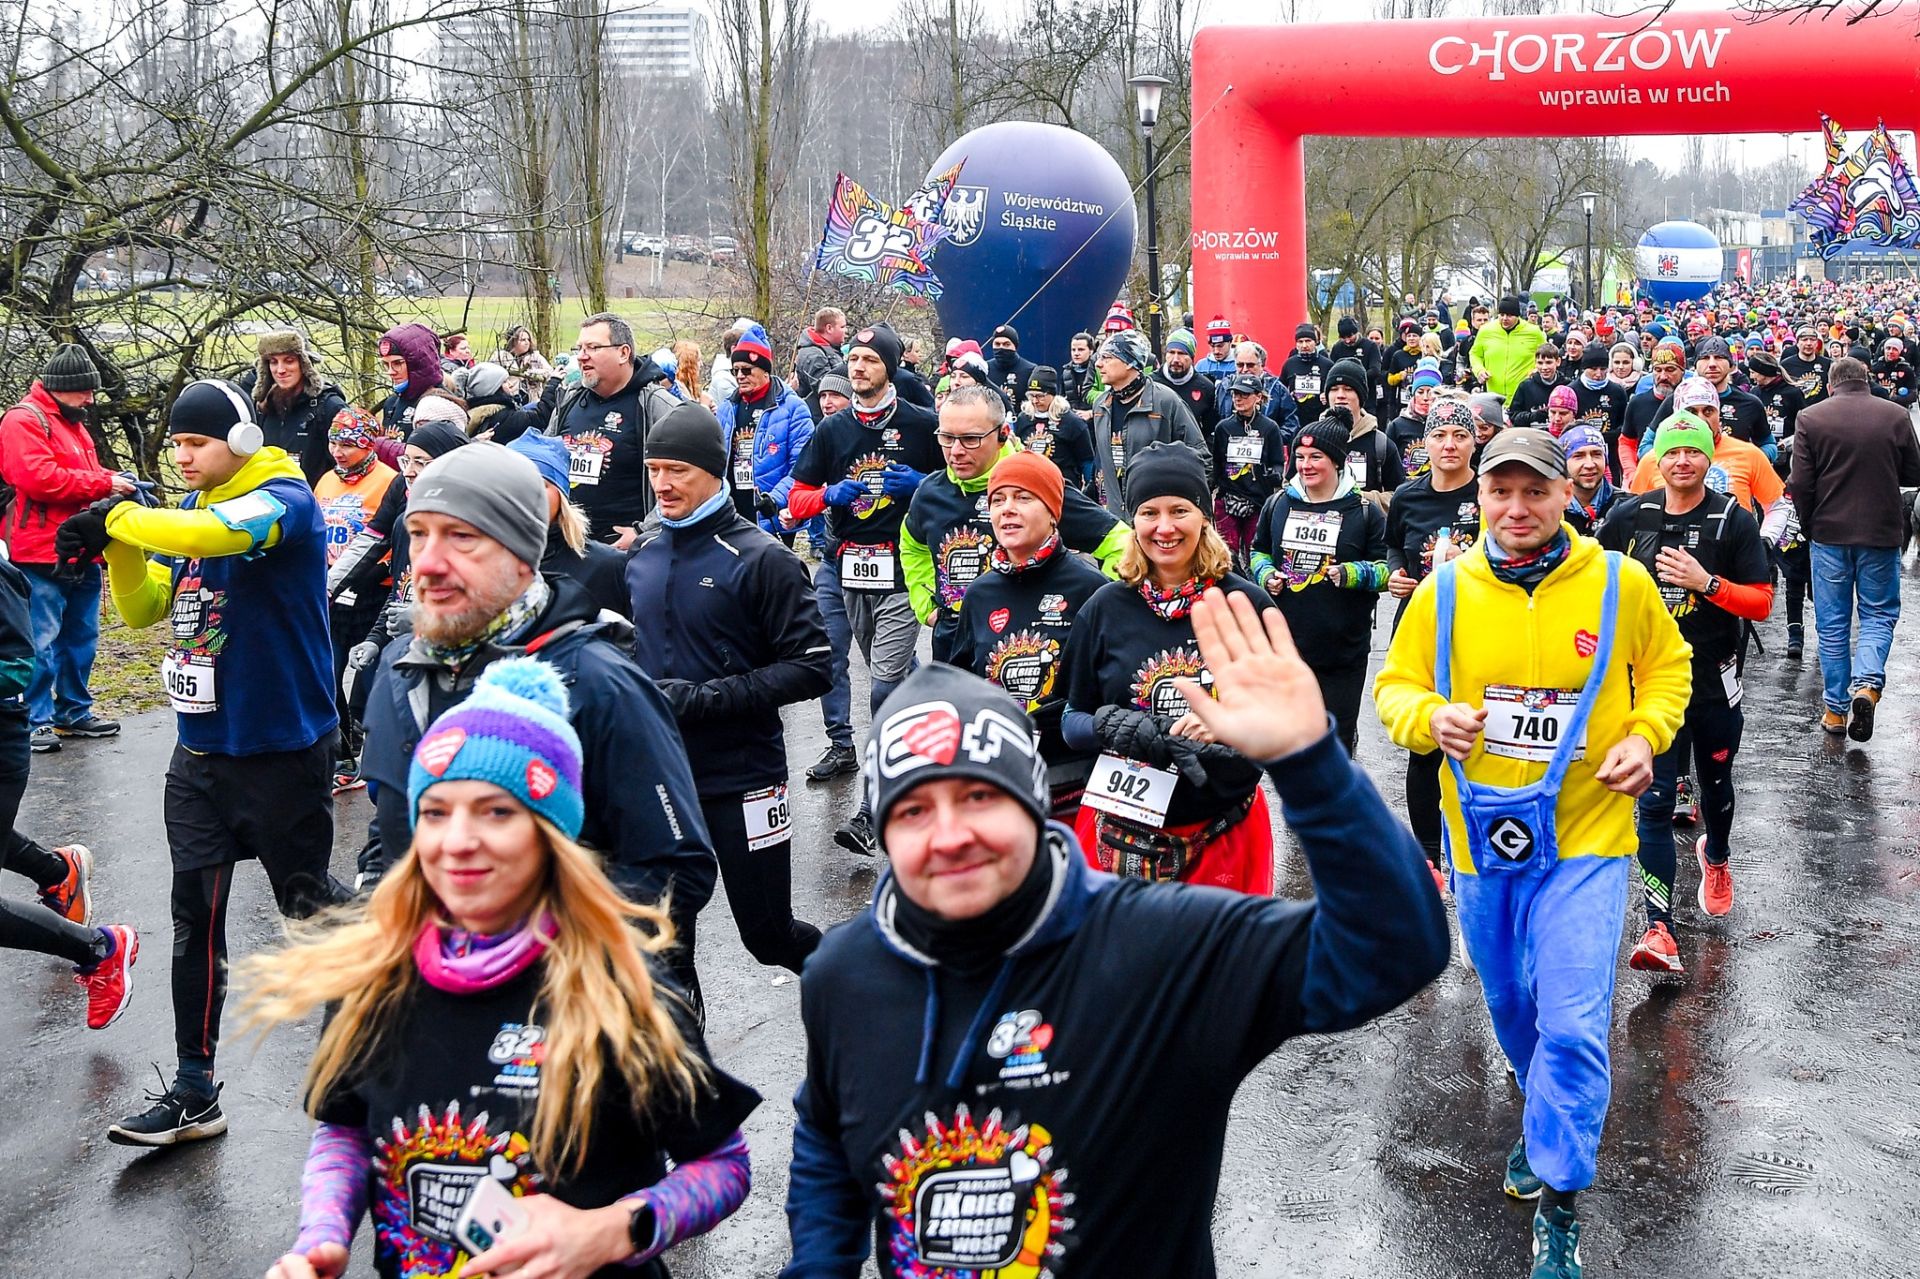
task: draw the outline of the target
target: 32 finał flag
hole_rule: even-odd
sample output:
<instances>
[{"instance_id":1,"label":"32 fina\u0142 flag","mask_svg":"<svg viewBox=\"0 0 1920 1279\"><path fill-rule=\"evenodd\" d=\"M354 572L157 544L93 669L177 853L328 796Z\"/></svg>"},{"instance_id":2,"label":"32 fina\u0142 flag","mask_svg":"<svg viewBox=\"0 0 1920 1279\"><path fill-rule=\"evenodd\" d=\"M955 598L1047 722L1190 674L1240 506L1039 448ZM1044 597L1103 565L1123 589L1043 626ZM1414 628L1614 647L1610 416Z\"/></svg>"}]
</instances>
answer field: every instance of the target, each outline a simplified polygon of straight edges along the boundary
<instances>
[{"instance_id":1,"label":"32 fina\u0142 flag","mask_svg":"<svg viewBox=\"0 0 1920 1279\"><path fill-rule=\"evenodd\" d=\"M1808 219L1810 239L1823 257L1833 257L1846 243L1859 242L1890 248L1920 247L1920 193L1908 167L1881 120L1866 142L1849 155L1847 133L1824 113L1821 118L1826 154L1826 169L1788 206Z\"/></svg>"},{"instance_id":2,"label":"32 fina\u0142 flag","mask_svg":"<svg viewBox=\"0 0 1920 1279\"><path fill-rule=\"evenodd\" d=\"M921 220L910 207L894 208L873 197L862 186L843 173L838 175L815 260L816 268L930 298L939 298L944 289L929 263L932 250L949 232L937 219ZM938 197L942 205L945 198L943 191Z\"/></svg>"}]
</instances>

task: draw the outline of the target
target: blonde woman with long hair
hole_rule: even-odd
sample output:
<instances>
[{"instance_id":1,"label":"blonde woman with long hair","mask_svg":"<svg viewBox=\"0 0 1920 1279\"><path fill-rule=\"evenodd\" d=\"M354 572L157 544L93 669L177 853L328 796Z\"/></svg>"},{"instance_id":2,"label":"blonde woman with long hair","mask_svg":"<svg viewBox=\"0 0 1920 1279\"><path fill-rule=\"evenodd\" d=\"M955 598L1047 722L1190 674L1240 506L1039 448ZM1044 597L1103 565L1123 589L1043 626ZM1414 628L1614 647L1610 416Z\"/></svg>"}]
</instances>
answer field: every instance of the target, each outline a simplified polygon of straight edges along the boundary
<instances>
[{"instance_id":1,"label":"blonde woman with long hair","mask_svg":"<svg viewBox=\"0 0 1920 1279\"><path fill-rule=\"evenodd\" d=\"M362 907L353 907L277 954L248 961L238 972L245 1024L261 1028L329 1013L305 1082L306 1108L318 1122L304 1172L299 1238L268 1272L269 1279L331 1279L344 1274L360 1213L372 1208L375 1272L386 1279L517 1273L536 1279L666 1275L659 1252L722 1221L746 1197L750 1168L739 1126L760 1098L711 1064L686 1003L657 984L653 957L674 943L665 910L624 900L577 838L583 818L580 742L567 719L567 691L553 668L530 657L490 665L470 698L433 722L414 753L408 784L414 844ZM473 1189L489 1179L515 1196L524 1224L471 1257L453 1240L453 1226Z\"/></svg>"},{"instance_id":2,"label":"blonde woman with long hair","mask_svg":"<svg viewBox=\"0 0 1920 1279\"><path fill-rule=\"evenodd\" d=\"M1125 500L1132 517L1133 537L1118 561L1118 580L1099 589L1080 607L1064 658L1066 705L1061 731L1068 746L1121 761L1097 763L1074 827L1082 849L1094 866L1126 876L1220 886L1264 896L1272 892L1272 838L1257 764L1213 739L1176 689L1176 680L1192 679L1209 688L1212 679L1199 652L1190 616L1192 605L1209 587L1244 596L1260 611L1274 606L1270 594L1233 572L1230 550L1214 525L1206 461L1187 445L1156 443L1135 454L1125 471ZM1170 788L1154 787L1138 804L1114 806L1104 779L1117 776L1132 786L1173 771Z\"/></svg>"}]
</instances>

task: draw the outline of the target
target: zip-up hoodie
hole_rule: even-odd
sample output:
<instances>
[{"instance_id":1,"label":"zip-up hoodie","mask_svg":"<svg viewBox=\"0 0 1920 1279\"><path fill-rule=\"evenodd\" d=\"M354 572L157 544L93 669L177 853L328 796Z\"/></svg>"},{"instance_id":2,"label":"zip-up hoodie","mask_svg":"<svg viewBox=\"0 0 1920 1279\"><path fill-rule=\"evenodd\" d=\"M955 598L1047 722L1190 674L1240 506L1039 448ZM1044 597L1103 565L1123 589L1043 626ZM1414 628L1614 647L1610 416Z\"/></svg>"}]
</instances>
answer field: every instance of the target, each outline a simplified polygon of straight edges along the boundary
<instances>
[{"instance_id":1,"label":"zip-up hoodie","mask_svg":"<svg viewBox=\"0 0 1920 1279\"><path fill-rule=\"evenodd\" d=\"M1656 583L1637 561L1622 561L1613 655L1590 716L1584 755L1571 763L1556 808L1559 856L1628 856L1637 850L1634 798L1609 791L1594 776L1611 748L1631 733L1647 738L1656 756L1671 746L1691 693L1691 651L1661 599ZM1562 523L1572 543L1566 560L1529 591L1496 578L1486 556L1486 534L1457 561L1451 700L1480 706L1487 685L1579 691L1590 675L1606 579L1605 551ZM1411 595L1374 688L1375 706L1394 744L1421 754L1438 749L1430 727L1431 715L1448 701L1435 690L1436 590L1431 575ZM1527 786L1545 776L1547 763L1485 754L1483 734L1463 765L1469 781L1503 787ZM1442 804L1455 871L1474 874L1452 769L1442 769Z\"/></svg>"},{"instance_id":2,"label":"zip-up hoodie","mask_svg":"<svg viewBox=\"0 0 1920 1279\"><path fill-rule=\"evenodd\" d=\"M1212 1277L1212 1215L1232 1097L1245 1076L1290 1036L1352 1029L1400 1004L1436 977L1448 958L1445 918L1416 844L1332 735L1268 768L1307 860L1318 896L1307 903L1121 879L1090 869L1067 829L1049 823L1040 846L1051 878L1035 919L993 965L959 970L907 943L896 926L898 884L883 875L867 913L831 931L802 976L802 1014L808 1037L807 1076L799 1092L787 1207L793 1249L782 1279L855 1279L874 1239L881 1276L970 1273L1024 1263L1066 1274ZM1143 1187L1152 1187L1152 1211L1141 1211Z\"/></svg>"}]
</instances>

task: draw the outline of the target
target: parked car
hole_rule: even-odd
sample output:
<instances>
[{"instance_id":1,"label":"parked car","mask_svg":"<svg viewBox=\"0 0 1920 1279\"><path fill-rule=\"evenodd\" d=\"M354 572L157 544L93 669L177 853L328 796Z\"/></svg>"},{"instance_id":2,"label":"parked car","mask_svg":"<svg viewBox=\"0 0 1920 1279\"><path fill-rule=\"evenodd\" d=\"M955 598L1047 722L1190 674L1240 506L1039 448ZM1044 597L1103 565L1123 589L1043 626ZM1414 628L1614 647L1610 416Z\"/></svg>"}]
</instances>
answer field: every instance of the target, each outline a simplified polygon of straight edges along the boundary
<instances>
[{"instance_id":1,"label":"parked car","mask_svg":"<svg viewBox=\"0 0 1920 1279\"><path fill-rule=\"evenodd\" d=\"M696 237L689 235L674 235L669 242L669 254L674 260L689 261L701 261L707 258L708 250Z\"/></svg>"},{"instance_id":2,"label":"parked car","mask_svg":"<svg viewBox=\"0 0 1920 1279\"><path fill-rule=\"evenodd\" d=\"M715 235L709 240L709 260L715 264L732 261L738 254L738 242L733 236Z\"/></svg>"},{"instance_id":3,"label":"parked car","mask_svg":"<svg viewBox=\"0 0 1920 1279\"><path fill-rule=\"evenodd\" d=\"M627 238L625 249L627 253L645 256L659 256L667 253L668 243L664 237L643 233L636 233Z\"/></svg>"}]
</instances>

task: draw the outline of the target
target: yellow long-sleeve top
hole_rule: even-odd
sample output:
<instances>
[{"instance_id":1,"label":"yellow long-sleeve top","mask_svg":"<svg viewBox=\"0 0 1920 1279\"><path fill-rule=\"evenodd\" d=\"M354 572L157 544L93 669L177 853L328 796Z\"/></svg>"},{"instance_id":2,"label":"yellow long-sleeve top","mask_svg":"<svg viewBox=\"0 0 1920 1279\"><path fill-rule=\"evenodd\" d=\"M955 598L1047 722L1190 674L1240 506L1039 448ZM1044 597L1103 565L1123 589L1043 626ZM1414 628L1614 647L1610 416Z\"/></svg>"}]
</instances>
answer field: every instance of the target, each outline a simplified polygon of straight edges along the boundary
<instances>
[{"instance_id":1,"label":"yellow long-sleeve top","mask_svg":"<svg viewBox=\"0 0 1920 1279\"><path fill-rule=\"evenodd\" d=\"M192 508L146 508L134 503L122 503L111 510L105 524L113 539L104 552L113 603L127 625L137 629L152 625L171 612L174 588L172 564L165 560L148 560L148 554L185 559L238 555L277 545L283 532L272 508L255 509L241 500L272 480L304 480L304 474L283 449L271 446L253 454L233 477L214 490L195 496Z\"/></svg>"},{"instance_id":2,"label":"yellow long-sleeve top","mask_svg":"<svg viewBox=\"0 0 1920 1279\"><path fill-rule=\"evenodd\" d=\"M1691 651L1659 597L1657 584L1639 563L1626 559L1620 566L1613 654L1588 722L1585 753L1570 764L1555 810L1560 857L1629 855L1637 848L1633 798L1607 790L1594 775L1611 748L1631 733L1646 738L1656 754L1667 750L1678 730L1691 693ZM1579 690L1590 675L1606 580L1604 553L1594 541L1573 536L1569 558L1529 592L1496 579L1486 557L1483 538L1458 560L1451 666L1453 701L1481 707L1490 684L1532 689ZM1427 753L1438 748L1430 727L1433 713L1448 702L1436 690L1436 579L1428 577L1411 597L1374 688L1375 707L1392 741L1406 749ZM1469 781L1508 788L1528 785L1545 775L1547 763L1486 754L1484 733L1463 765ZM1455 870L1473 874L1454 776L1442 767L1442 806Z\"/></svg>"}]
</instances>

